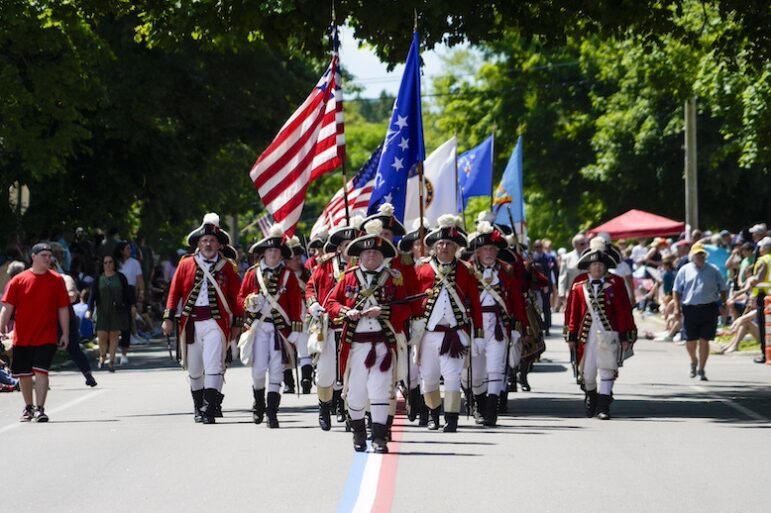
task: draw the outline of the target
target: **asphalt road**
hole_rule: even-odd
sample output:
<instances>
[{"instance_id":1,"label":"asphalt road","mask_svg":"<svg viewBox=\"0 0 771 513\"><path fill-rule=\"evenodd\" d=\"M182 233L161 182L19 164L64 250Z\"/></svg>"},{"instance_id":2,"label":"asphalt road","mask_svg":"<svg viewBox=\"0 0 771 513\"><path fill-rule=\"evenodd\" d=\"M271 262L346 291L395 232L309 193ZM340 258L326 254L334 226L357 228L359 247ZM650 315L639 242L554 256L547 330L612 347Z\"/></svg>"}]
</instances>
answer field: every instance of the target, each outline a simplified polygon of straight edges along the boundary
<instances>
[{"instance_id":1,"label":"asphalt road","mask_svg":"<svg viewBox=\"0 0 771 513\"><path fill-rule=\"evenodd\" d=\"M640 341L616 384L612 421L583 418L580 390L571 380L565 343L552 336L542 360L531 375L532 392L510 395L510 414L501 417L499 428L481 428L462 417L459 433L429 432L398 417L390 455L354 455L349 435L339 425L325 434L316 427L316 395L283 397L278 431L251 424L250 370L238 366L227 371L223 420L210 427L193 423L186 374L173 367L163 346L138 349L129 365L114 374L98 371L96 389L85 388L82 377L69 369L53 373L47 411L52 420L47 424L20 424L21 394L0 394L0 443L3 466L0 502L6 511L65 512L255 511L288 512L379 511L410 512L502 511L579 513L593 511L730 513L771 512L771 499L767 495L771 463L771 367L754 364L747 356L712 356L706 369L710 382L701 383L689 378L685 348L667 342Z\"/></svg>"}]
</instances>

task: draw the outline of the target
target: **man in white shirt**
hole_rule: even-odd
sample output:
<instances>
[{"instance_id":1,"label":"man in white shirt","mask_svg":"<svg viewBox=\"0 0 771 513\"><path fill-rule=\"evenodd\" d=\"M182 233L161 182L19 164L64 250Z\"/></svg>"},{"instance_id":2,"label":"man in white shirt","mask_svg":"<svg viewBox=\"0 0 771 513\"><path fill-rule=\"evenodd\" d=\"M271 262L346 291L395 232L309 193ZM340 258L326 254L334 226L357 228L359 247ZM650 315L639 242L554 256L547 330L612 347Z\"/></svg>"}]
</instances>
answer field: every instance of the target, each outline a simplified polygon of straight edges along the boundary
<instances>
[{"instance_id":1,"label":"man in white shirt","mask_svg":"<svg viewBox=\"0 0 771 513\"><path fill-rule=\"evenodd\" d=\"M572 240L572 244L574 249L562 257L560 265L558 283L558 293L560 305L564 304L566 298L572 286L573 281L580 272L577 267L577 263L583 250L588 247L588 239L583 233L577 233Z\"/></svg>"}]
</instances>

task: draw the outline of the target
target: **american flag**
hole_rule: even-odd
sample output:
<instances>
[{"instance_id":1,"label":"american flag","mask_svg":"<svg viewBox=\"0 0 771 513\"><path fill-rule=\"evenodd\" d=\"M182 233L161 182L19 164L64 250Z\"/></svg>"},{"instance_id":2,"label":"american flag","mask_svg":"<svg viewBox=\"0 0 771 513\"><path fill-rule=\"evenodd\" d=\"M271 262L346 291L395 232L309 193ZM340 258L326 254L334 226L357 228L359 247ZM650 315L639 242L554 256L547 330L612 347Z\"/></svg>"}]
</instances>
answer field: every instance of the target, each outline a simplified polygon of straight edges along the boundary
<instances>
[{"instance_id":1,"label":"american flag","mask_svg":"<svg viewBox=\"0 0 771 513\"><path fill-rule=\"evenodd\" d=\"M350 215L366 215L371 193L373 189L375 176L383 149L382 142L359 171L346 185L348 197ZM320 216L311 231L311 239L323 229L330 230L345 218L345 204L342 187L333 197Z\"/></svg>"},{"instance_id":2,"label":"american flag","mask_svg":"<svg viewBox=\"0 0 771 513\"><path fill-rule=\"evenodd\" d=\"M297 223L300 218L308 185L320 176L340 166L345 154L342 92L340 86L337 31L333 30L334 49L330 65L306 100L287 121L273 141L257 160L250 171L250 176L266 208L272 215L274 220L284 228L288 236L293 235Z\"/></svg>"}]
</instances>

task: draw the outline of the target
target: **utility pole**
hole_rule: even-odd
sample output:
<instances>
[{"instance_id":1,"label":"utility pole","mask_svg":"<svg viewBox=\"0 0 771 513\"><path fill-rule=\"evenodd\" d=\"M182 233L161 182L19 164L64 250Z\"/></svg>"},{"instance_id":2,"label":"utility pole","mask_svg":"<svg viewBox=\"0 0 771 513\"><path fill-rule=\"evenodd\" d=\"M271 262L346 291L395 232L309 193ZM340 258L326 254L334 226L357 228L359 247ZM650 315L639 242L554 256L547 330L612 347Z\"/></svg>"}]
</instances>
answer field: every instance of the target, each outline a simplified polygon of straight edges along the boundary
<instances>
[{"instance_id":1,"label":"utility pole","mask_svg":"<svg viewBox=\"0 0 771 513\"><path fill-rule=\"evenodd\" d=\"M696 110L696 99L693 97L685 101L685 199L686 219L687 239L690 240L690 231L698 228L698 188L697 165Z\"/></svg>"}]
</instances>

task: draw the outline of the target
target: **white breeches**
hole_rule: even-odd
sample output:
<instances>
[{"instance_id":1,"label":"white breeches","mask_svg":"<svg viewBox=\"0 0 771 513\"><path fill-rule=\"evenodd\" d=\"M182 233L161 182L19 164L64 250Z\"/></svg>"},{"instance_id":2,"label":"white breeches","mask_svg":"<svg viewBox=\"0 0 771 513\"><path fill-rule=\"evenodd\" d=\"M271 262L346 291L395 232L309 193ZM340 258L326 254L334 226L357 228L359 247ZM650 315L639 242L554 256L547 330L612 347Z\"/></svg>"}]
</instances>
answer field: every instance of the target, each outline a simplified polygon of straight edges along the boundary
<instances>
[{"instance_id":1,"label":"white breeches","mask_svg":"<svg viewBox=\"0 0 771 513\"><path fill-rule=\"evenodd\" d=\"M385 371L379 370L388 349L385 343L376 343L376 361L372 367L366 368L365 360L372 347L371 343L353 343L350 351L347 365L346 382L347 391L346 402L350 417L354 420L363 419L368 406L371 413L373 423L386 424L389 411L390 400L393 396L394 386L394 371L395 359L392 359L392 367Z\"/></svg>"},{"instance_id":2,"label":"white breeches","mask_svg":"<svg viewBox=\"0 0 771 513\"><path fill-rule=\"evenodd\" d=\"M589 391L597 389L598 359L598 342L591 332L584 347L583 362L583 380L585 389ZM599 369L600 386L599 389L599 394L610 395L618 371L606 369Z\"/></svg>"},{"instance_id":3,"label":"white breeches","mask_svg":"<svg viewBox=\"0 0 771 513\"><path fill-rule=\"evenodd\" d=\"M335 331L329 328L321 353L318 354L316 365L316 383L317 387L333 387L341 390L342 386L336 383L337 373L337 350L335 338Z\"/></svg>"},{"instance_id":4,"label":"white breeches","mask_svg":"<svg viewBox=\"0 0 771 513\"><path fill-rule=\"evenodd\" d=\"M299 337L296 344L292 344L295 348L298 359L298 365L301 367L305 365L310 365L312 361L308 349L308 335L307 331L302 333L298 333Z\"/></svg>"},{"instance_id":5,"label":"white breeches","mask_svg":"<svg viewBox=\"0 0 771 513\"><path fill-rule=\"evenodd\" d=\"M258 390L266 388L266 373L268 376L268 392L279 392L283 378L283 370L282 353L280 349L275 349L275 332L273 324L269 323L264 323L254 331L256 331L253 343L254 345L253 351L252 374L253 387Z\"/></svg>"},{"instance_id":6,"label":"white breeches","mask_svg":"<svg viewBox=\"0 0 771 513\"><path fill-rule=\"evenodd\" d=\"M452 358L447 354L439 355L445 333L426 331L422 340L420 350L420 369L421 387L423 395L439 389L440 376L444 378L444 387L446 392L455 392L460 391L460 381L464 363L463 358Z\"/></svg>"},{"instance_id":7,"label":"white breeches","mask_svg":"<svg viewBox=\"0 0 771 513\"><path fill-rule=\"evenodd\" d=\"M194 344L187 344L187 369L192 390L200 390L204 388L213 388L219 391L222 387L224 370L222 362L222 355L223 333L215 320L210 319L203 321L190 321L195 323L195 329Z\"/></svg>"},{"instance_id":8,"label":"white breeches","mask_svg":"<svg viewBox=\"0 0 771 513\"><path fill-rule=\"evenodd\" d=\"M494 332L485 330L486 337L483 346L476 356L472 356L471 361L472 386L474 395L479 395L484 393L496 395L500 394L503 390L503 379L505 370L506 346L506 340L500 341L495 340ZM464 372L462 376L462 383L464 387L468 387L467 373Z\"/></svg>"}]
</instances>

